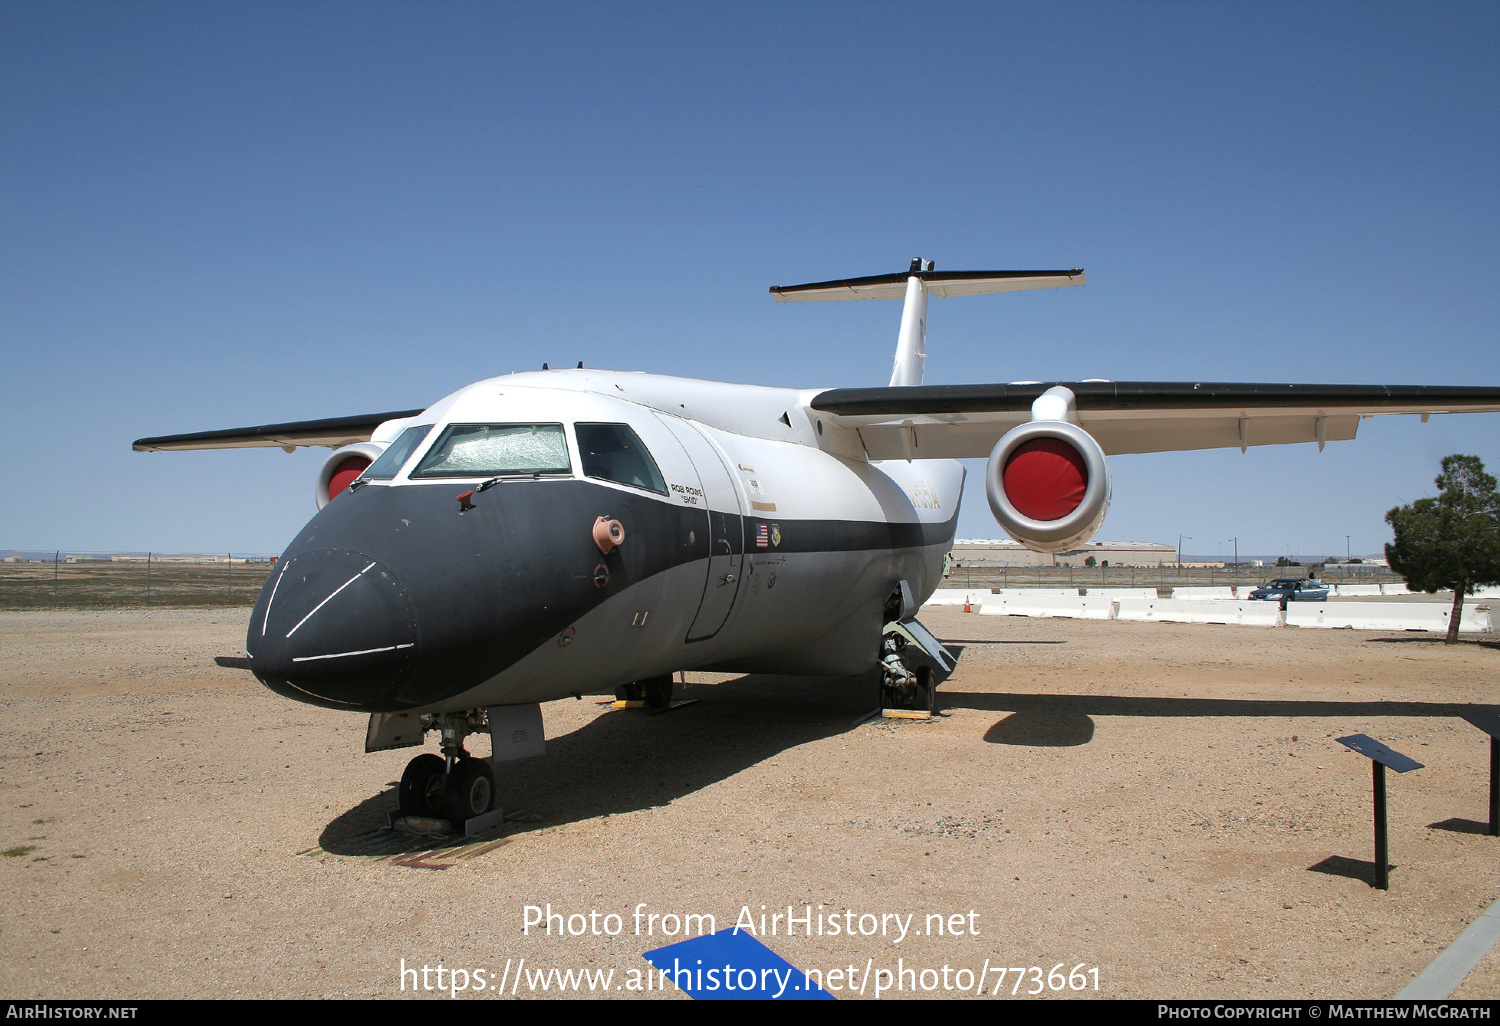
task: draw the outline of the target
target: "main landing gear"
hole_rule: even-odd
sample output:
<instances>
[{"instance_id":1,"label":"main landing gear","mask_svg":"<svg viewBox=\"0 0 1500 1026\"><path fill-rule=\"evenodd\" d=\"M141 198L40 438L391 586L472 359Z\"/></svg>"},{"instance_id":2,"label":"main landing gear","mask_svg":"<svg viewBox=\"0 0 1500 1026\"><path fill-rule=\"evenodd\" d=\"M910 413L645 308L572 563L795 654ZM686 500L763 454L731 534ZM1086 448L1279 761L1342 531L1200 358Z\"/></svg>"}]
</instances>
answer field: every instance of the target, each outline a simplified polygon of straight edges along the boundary
<instances>
[{"instance_id":1,"label":"main landing gear","mask_svg":"<svg viewBox=\"0 0 1500 1026\"><path fill-rule=\"evenodd\" d=\"M441 756L428 753L416 757L406 766L398 790L400 810L404 816L450 820L455 832L462 832L468 821L489 812L494 805L495 793L494 775L489 761L472 757L463 748L463 739L468 733L488 729L483 711L466 713L430 714L422 718L422 727L441 731Z\"/></svg>"},{"instance_id":2,"label":"main landing gear","mask_svg":"<svg viewBox=\"0 0 1500 1026\"><path fill-rule=\"evenodd\" d=\"M887 623L883 634L880 657L881 668L880 699L882 710L897 713L920 714L930 717L934 711L937 687L952 673L957 661L925 627L913 618Z\"/></svg>"},{"instance_id":3,"label":"main landing gear","mask_svg":"<svg viewBox=\"0 0 1500 1026\"><path fill-rule=\"evenodd\" d=\"M674 687L674 681L671 673L626 684L616 688L616 700L624 702L643 702L646 708L657 709L665 709L671 706Z\"/></svg>"}]
</instances>

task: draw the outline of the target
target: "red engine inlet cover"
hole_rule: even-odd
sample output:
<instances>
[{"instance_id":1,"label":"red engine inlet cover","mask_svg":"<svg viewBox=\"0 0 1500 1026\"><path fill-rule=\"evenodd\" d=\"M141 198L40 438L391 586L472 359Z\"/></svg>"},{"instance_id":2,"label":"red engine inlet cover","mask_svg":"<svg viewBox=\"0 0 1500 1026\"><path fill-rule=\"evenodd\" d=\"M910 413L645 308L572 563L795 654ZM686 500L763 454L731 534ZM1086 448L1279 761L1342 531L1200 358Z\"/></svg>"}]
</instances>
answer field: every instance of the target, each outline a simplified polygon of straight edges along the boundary
<instances>
[{"instance_id":1,"label":"red engine inlet cover","mask_svg":"<svg viewBox=\"0 0 1500 1026\"><path fill-rule=\"evenodd\" d=\"M330 500L339 494L367 468L371 465L371 461L361 456L352 456L339 463L330 478L328 488L328 496Z\"/></svg>"},{"instance_id":2,"label":"red engine inlet cover","mask_svg":"<svg viewBox=\"0 0 1500 1026\"><path fill-rule=\"evenodd\" d=\"M1082 455L1066 442L1053 438L1035 438L1021 444L1011 453L1003 472L1003 485L1006 496L1018 512L1033 520L1055 522L1073 512L1083 500L1088 482L1088 474Z\"/></svg>"}]
</instances>

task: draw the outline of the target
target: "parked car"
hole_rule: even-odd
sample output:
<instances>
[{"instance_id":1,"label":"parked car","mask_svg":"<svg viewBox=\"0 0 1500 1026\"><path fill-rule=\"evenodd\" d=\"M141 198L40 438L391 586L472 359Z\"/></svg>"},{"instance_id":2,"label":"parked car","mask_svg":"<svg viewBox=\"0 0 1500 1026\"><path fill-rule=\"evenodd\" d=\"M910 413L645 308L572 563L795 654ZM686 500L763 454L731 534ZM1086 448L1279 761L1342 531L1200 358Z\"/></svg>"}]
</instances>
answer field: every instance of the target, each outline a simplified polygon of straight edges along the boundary
<instances>
[{"instance_id":1,"label":"parked car","mask_svg":"<svg viewBox=\"0 0 1500 1026\"><path fill-rule=\"evenodd\" d=\"M1283 578L1273 580L1265 586L1252 591L1248 597L1251 600L1284 601L1314 601L1321 602L1329 600L1330 589L1327 585L1316 579Z\"/></svg>"}]
</instances>

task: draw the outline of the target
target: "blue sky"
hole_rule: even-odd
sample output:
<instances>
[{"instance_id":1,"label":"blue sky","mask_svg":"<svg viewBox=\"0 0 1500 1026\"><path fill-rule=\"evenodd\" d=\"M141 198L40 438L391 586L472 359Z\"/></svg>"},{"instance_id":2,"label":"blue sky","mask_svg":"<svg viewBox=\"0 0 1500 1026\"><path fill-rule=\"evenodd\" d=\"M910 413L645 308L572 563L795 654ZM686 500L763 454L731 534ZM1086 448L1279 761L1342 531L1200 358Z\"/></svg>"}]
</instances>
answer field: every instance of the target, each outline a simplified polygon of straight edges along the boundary
<instances>
[{"instance_id":1,"label":"blue sky","mask_svg":"<svg viewBox=\"0 0 1500 1026\"><path fill-rule=\"evenodd\" d=\"M773 304L766 286L899 270L918 254L947 269L1086 267L1086 288L935 301L929 322L929 383L1082 378L1500 385L1500 8L1493 4L970 4L10 3L0 10L0 345L7 393L0 415L0 548L279 551L308 517L323 450L133 454L130 440L148 435L425 406L471 380L552 362L797 387L879 385L888 380L898 303ZM1500 472L1500 415L1367 421L1357 442L1115 458L1113 506L1099 538L1176 541L1188 551L1323 555L1380 551L1389 506L1429 494L1443 454L1471 452ZM966 497L961 536L998 536L977 486Z\"/></svg>"}]
</instances>

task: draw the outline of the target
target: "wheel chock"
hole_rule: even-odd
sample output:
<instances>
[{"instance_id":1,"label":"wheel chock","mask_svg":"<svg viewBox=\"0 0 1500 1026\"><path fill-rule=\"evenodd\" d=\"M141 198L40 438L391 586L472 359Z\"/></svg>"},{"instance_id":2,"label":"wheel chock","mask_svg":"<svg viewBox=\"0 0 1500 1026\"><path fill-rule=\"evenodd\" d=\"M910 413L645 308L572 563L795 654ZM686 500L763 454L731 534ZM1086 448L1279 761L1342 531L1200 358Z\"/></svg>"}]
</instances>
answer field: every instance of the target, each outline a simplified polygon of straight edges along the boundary
<instances>
[{"instance_id":1,"label":"wheel chock","mask_svg":"<svg viewBox=\"0 0 1500 1026\"><path fill-rule=\"evenodd\" d=\"M388 829L421 836L437 837L450 835L454 832L450 820L443 818L416 816L404 816L399 811L390 813Z\"/></svg>"},{"instance_id":2,"label":"wheel chock","mask_svg":"<svg viewBox=\"0 0 1500 1026\"><path fill-rule=\"evenodd\" d=\"M671 711L687 705L696 703L699 699L683 699L671 701L667 706L655 708L648 708L648 714L652 715L656 715Z\"/></svg>"},{"instance_id":3,"label":"wheel chock","mask_svg":"<svg viewBox=\"0 0 1500 1026\"><path fill-rule=\"evenodd\" d=\"M495 807L490 811L478 816L471 817L465 825L465 836L473 838L481 837L503 826L505 815L502 807Z\"/></svg>"}]
</instances>

